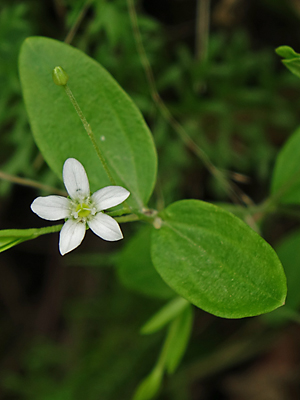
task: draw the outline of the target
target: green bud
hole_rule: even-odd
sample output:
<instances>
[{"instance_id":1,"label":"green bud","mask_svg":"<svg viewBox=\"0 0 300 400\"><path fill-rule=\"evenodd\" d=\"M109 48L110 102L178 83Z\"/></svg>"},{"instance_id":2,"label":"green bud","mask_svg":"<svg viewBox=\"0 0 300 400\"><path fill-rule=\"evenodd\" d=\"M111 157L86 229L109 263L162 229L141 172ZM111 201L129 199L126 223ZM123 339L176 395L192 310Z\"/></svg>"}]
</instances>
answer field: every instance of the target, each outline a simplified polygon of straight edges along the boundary
<instances>
[{"instance_id":1,"label":"green bud","mask_svg":"<svg viewBox=\"0 0 300 400\"><path fill-rule=\"evenodd\" d=\"M52 77L55 84L59 86L64 86L67 84L69 77L62 67L58 66L54 68L52 72Z\"/></svg>"}]
</instances>

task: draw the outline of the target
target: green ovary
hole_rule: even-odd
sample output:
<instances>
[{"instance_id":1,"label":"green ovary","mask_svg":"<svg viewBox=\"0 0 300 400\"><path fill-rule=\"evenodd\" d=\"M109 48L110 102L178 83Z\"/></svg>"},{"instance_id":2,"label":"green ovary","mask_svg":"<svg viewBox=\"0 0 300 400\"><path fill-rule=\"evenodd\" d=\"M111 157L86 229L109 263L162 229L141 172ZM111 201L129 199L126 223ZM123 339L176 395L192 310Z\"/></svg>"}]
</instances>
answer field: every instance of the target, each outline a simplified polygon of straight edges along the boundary
<instances>
[{"instance_id":1,"label":"green ovary","mask_svg":"<svg viewBox=\"0 0 300 400\"><path fill-rule=\"evenodd\" d=\"M83 203L82 204L78 204L76 208L76 212L78 212L78 216L81 218L85 218L89 216L90 212L91 212L89 206L87 204Z\"/></svg>"}]
</instances>

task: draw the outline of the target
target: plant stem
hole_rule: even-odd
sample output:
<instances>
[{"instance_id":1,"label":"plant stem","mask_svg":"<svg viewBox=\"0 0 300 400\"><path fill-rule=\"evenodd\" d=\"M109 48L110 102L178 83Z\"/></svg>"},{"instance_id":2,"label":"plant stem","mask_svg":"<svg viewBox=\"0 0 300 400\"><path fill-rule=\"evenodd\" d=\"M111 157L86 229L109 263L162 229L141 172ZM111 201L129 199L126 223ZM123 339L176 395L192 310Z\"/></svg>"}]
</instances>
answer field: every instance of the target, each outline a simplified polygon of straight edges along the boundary
<instances>
[{"instance_id":1,"label":"plant stem","mask_svg":"<svg viewBox=\"0 0 300 400\"><path fill-rule=\"evenodd\" d=\"M118 223L129 222L136 221L140 220L139 216L138 216L135 214L129 214L129 215L117 217L114 217L114 218Z\"/></svg>"},{"instance_id":2,"label":"plant stem","mask_svg":"<svg viewBox=\"0 0 300 400\"><path fill-rule=\"evenodd\" d=\"M44 234L53 233L60 231L62 228L63 224L58 224L60 225L53 225L48 227L40 228L38 232L34 236L38 237L39 236Z\"/></svg>"},{"instance_id":3,"label":"plant stem","mask_svg":"<svg viewBox=\"0 0 300 400\"><path fill-rule=\"evenodd\" d=\"M71 90L68 86L69 85L64 85L63 87L72 104L76 111L83 124L84 127L89 137L98 156L107 175L113 186L117 184L111 174L107 164L101 151L96 142L95 137L90 125L87 121L80 107Z\"/></svg>"},{"instance_id":4,"label":"plant stem","mask_svg":"<svg viewBox=\"0 0 300 400\"><path fill-rule=\"evenodd\" d=\"M81 23L93 1L94 0L87 0L80 11L80 12L72 26L66 37L64 41L65 43L70 44L72 41Z\"/></svg>"},{"instance_id":5,"label":"plant stem","mask_svg":"<svg viewBox=\"0 0 300 400\"><path fill-rule=\"evenodd\" d=\"M202 162L210 172L220 183L223 188L234 201L238 201L242 203L250 204L251 200L247 195L241 192L241 190L237 191L237 187L227 178L227 174L216 167L211 161L209 157L197 144L191 137L180 123L176 119L172 114L160 96L157 89L153 72L146 53L139 28L138 23L134 0L127 0L128 9L137 50L148 81L150 93L153 100L163 117L172 127L184 143Z\"/></svg>"},{"instance_id":6,"label":"plant stem","mask_svg":"<svg viewBox=\"0 0 300 400\"><path fill-rule=\"evenodd\" d=\"M141 212L137 210L133 210L133 213L128 215L122 216L127 210L128 213L128 210L124 209L119 211L108 212L107 214L114 217L114 219L118 222L128 222L140 220L148 223L153 224L156 218L158 213L157 210L146 210L143 212ZM113 216L117 214L118 216L119 214L118 218Z\"/></svg>"},{"instance_id":7,"label":"plant stem","mask_svg":"<svg viewBox=\"0 0 300 400\"><path fill-rule=\"evenodd\" d=\"M44 234L53 233L60 231L63 225L59 224L60 225L53 225L46 227L41 228L19 229L12 229L0 230L0 237L7 237L5 236L20 238L25 238L32 239Z\"/></svg>"},{"instance_id":8,"label":"plant stem","mask_svg":"<svg viewBox=\"0 0 300 400\"><path fill-rule=\"evenodd\" d=\"M128 214L128 210L129 211L127 207L124 208L112 211L108 211L107 214L112 217L119 217L125 215L123 214ZM134 212L134 210L129 210L132 212Z\"/></svg>"},{"instance_id":9,"label":"plant stem","mask_svg":"<svg viewBox=\"0 0 300 400\"><path fill-rule=\"evenodd\" d=\"M210 11L210 0L197 0L196 26L195 39L196 39L195 50L195 55L197 59L204 62L207 56L208 43L209 33Z\"/></svg>"},{"instance_id":10,"label":"plant stem","mask_svg":"<svg viewBox=\"0 0 300 400\"><path fill-rule=\"evenodd\" d=\"M2 171L0 171L0 179L1 179L15 183L20 185L37 188L43 190L65 196L66 192L62 190L58 189L52 187L33 180L22 178L8 174Z\"/></svg>"}]
</instances>

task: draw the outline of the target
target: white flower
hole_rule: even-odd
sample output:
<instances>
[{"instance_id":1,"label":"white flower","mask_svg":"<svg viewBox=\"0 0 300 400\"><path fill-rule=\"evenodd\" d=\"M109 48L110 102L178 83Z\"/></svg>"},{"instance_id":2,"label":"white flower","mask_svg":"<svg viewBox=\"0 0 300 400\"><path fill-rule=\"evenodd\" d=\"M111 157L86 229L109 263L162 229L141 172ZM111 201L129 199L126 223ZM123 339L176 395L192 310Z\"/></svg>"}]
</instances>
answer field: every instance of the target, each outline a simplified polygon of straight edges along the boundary
<instances>
[{"instance_id":1,"label":"white flower","mask_svg":"<svg viewBox=\"0 0 300 400\"><path fill-rule=\"evenodd\" d=\"M100 189L90 196L89 182L84 168L80 162L73 158L70 158L65 161L63 168L63 181L70 198L54 195L36 198L31 205L31 210L40 217L44 219L53 221L61 219L67 219L60 232L59 247L60 253L63 255L71 251L80 245L85 235L87 226L97 235L103 239L109 241L116 241L123 238L121 230L117 222L111 217L101 211L115 206L123 202L131 193L124 188L119 186L110 186Z\"/></svg>"}]
</instances>

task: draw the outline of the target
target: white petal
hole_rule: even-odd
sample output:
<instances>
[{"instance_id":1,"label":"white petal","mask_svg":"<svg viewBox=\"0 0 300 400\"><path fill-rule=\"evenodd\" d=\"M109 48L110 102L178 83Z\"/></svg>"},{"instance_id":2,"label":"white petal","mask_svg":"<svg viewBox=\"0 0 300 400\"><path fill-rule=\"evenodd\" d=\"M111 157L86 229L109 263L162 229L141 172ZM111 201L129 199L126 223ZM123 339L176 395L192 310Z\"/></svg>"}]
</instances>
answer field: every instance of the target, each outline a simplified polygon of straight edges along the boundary
<instances>
[{"instance_id":1,"label":"white petal","mask_svg":"<svg viewBox=\"0 0 300 400\"><path fill-rule=\"evenodd\" d=\"M97 235L103 239L109 241L115 241L119 240L123 238L123 235L120 228L118 223L111 217L107 215L102 213L97 213L94 218L87 222L91 230Z\"/></svg>"},{"instance_id":2,"label":"white petal","mask_svg":"<svg viewBox=\"0 0 300 400\"><path fill-rule=\"evenodd\" d=\"M54 195L50 195L52 196L40 197L36 198L31 205L31 210L35 213L40 217L44 219L53 221L69 217L69 212L70 200L65 197Z\"/></svg>"},{"instance_id":3,"label":"white petal","mask_svg":"<svg viewBox=\"0 0 300 400\"><path fill-rule=\"evenodd\" d=\"M64 184L69 195L73 200L81 200L90 195L90 191L89 184L86 172L84 168L81 163L77 160L73 158L70 158L65 161L63 168L63 178Z\"/></svg>"},{"instance_id":4,"label":"white petal","mask_svg":"<svg viewBox=\"0 0 300 400\"><path fill-rule=\"evenodd\" d=\"M79 222L70 219L65 222L60 232L59 244L59 248L61 255L63 255L71 251L80 245L85 235L86 227L85 223Z\"/></svg>"},{"instance_id":5,"label":"white petal","mask_svg":"<svg viewBox=\"0 0 300 400\"><path fill-rule=\"evenodd\" d=\"M119 186L107 186L95 192L91 197L92 199L95 203L97 210L98 211L105 210L109 208L113 207L121 203L125 200L127 199L130 194L130 192L124 188Z\"/></svg>"}]
</instances>

